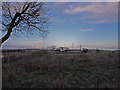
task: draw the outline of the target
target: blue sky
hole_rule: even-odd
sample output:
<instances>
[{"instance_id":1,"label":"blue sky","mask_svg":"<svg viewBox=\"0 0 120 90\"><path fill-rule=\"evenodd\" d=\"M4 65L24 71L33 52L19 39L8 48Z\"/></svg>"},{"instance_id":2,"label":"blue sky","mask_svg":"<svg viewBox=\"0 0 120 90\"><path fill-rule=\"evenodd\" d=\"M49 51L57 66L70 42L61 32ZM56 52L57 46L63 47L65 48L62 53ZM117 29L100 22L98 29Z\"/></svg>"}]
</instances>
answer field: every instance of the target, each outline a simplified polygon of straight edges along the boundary
<instances>
[{"instance_id":1,"label":"blue sky","mask_svg":"<svg viewBox=\"0 0 120 90\"><path fill-rule=\"evenodd\" d=\"M49 28L50 32L47 34L47 38L44 39L35 35L32 35L32 38L28 37L22 35L17 38L13 36L3 44L3 47L8 48L45 48L51 45L56 45L57 47L62 46L66 46L70 48L72 47L72 43L74 43L74 48L78 48L80 44L82 47L93 48L109 49L113 49L117 48L118 42L118 4L113 2L96 2L98 3L90 2L56 2L50 3L46 2L45 5L49 10L50 15L52 16L50 20L51 24L50 22Z\"/></svg>"}]
</instances>

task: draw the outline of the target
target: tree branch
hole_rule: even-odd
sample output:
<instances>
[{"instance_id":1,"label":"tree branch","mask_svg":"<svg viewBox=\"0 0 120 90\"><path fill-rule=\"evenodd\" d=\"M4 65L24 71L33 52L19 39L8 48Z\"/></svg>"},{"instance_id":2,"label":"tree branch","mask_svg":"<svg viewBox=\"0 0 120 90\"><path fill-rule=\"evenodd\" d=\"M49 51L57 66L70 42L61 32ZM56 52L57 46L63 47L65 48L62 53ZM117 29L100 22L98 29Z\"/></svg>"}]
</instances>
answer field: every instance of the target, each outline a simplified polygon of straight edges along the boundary
<instances>
[{"instance_id":1,"label":"tree branch","mask_svg":"<svg viewBox=\"0 0 120 90\"><path fill-rule=\"evenodd\" d=\"M8 8L9 15L12 21L12 18L13 20L11 13L10 8L6 7Z\"/></svg>"},{"instance_id":2,"label":"tree branch","mask_svg":"<svg viewBox=\"0 0 120 90\"><path fill-rule=\"evenodd\" d=\"M3 2L2 8L3 12L2 14L3 16L3 21L1 22L3 26L5 32L6 31L8 32L0 39L2 43L8 39L10 36L12 31L14 35L14 32L18 32L17 33L22 31L24 30L29 33L32 33L30 32L36 30L41 32L45 32L47 27L46 26L48 20L46 16L47 16L45 12L43 6L42 8L43 4L42 2L37 3L39 2L25 2L27 3L21 2L23 3L19 2L20 3L16 2L17 3L13 2L15 3L11 2Z\"/></svg>"},{"instance_id":3,"label":"tree branch","mask_svg":"<svg viewBox=\"0 0 120 90\"><path fill-rule=\"evenodd\" d=\"M18 13L16 13L10 24L10 25L6 34L4 37L3 36L1 40L0 38L1 42L2 43L7 40L10 36L11 33L14 26L15 21L20 14Z\"/></svg>"},{"instance_id":4,"label":"tree branch","mask_svg":"<svg viewBox=\"0 0 120 90\"><path fill-rule=\"evenodd\" d=\"M28 7L29 9L29 4L27 4L27 7L20 13L22 14L27 11Z\"/></svg>"}]
</instances>

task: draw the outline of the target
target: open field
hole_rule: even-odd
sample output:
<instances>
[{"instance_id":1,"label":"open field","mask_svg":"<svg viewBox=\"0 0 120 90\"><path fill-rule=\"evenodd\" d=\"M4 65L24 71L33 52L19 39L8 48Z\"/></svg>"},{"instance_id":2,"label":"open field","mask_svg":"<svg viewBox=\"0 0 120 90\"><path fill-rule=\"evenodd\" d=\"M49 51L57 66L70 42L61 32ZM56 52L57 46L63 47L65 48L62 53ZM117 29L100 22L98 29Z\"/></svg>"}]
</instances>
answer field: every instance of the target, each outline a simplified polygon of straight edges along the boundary
<instances>
[{"instance_id":1,"label":"open field","mask_svg":"<svg viewBox=\"0 0 120 90\"><path fill-rule=\"evenodd\" d=\"M2 65L2 82L3 88L120 88L120 82L119 78L120 74L120 68L117 67L120 66L118 62L118 51L102 51L96 52L94 51L86 53L78 52L62 52L48 51L42 50L44 51L36 50L23 50L13 51L3 50Z\"/></svg>"}]
</instances>

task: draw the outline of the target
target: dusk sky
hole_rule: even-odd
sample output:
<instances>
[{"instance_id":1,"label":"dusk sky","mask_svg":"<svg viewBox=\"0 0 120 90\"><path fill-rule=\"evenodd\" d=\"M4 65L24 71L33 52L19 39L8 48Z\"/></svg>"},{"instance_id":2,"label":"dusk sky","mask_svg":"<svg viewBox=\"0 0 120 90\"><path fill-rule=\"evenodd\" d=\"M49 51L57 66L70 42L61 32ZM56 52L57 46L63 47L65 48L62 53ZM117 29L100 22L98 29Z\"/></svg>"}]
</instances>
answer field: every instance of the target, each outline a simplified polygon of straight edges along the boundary
<instances>
[{"instance_id":1,"label":"dusk sky","mask_svg":"<svg viewBox=\"0 0 120 90\"><path fill-rule=\"evenodd\" d=\"M79 48L79 45L82 45L82 47L92 48L109 49L117 49L118 43L118 3L112 2L88 2L50 2L46 2L45 5L48 10L50 15L51 15L50 22L51 22L48 29L49 29L49 33L48 33L46 38L44 38L44 39L38 36L34 35L28 37L24 35L20 35L19 38L14 36L13 36L9 39L3 44L3 48L45 48L52 45L56 45L57 47L64 46L71 48L72 47L72 43L74 43L74 48Z\"/></svg>"}]
</instances>

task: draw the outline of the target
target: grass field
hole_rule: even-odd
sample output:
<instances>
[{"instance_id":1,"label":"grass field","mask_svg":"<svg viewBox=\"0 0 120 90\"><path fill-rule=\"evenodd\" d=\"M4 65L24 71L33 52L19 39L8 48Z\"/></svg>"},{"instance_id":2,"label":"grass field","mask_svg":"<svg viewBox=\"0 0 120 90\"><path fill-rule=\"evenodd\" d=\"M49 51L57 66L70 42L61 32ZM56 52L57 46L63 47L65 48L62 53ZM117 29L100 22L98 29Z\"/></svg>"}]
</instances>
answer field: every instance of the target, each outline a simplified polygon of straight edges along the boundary
<instances>
[{"instance_id":1,"label":"grass field","mask_svg":"<svg viewBox=\"0 0 120 90\"><path fill-rule=\"evenodd\" d=\"M103 51L95 52L95 51L87 53L77 52L60 52L48 51L42 50L44 51L36 50L27 50L21 51L23 50L13 51L3 50L2 65L2 84L3 88L120 88L120 82L119 78L120 74L120 68L119 70L118 65L120 66L118 62L118 51L113 51L115 52L109 51Z\"/></svg>"}]
</instances>

